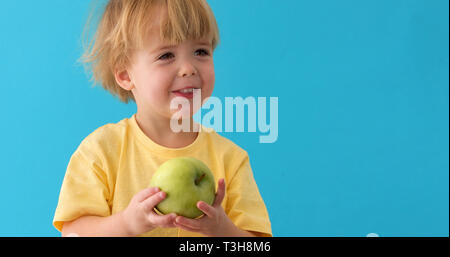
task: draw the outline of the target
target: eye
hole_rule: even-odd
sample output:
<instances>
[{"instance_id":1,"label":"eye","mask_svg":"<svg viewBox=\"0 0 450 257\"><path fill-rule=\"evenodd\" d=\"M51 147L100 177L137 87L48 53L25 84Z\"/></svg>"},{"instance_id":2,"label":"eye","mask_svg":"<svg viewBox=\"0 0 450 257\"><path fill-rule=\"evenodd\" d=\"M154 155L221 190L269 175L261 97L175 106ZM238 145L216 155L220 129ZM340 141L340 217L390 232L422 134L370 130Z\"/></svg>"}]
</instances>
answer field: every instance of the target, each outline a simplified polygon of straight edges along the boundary
<instances>
[{"instance_id":1,"label":"eye","mask_svg":"<svg viewBox=\"0 0 450 257\"><path fill-rule=\"evenodd\" d=\"M209 52L205 49L198 49L195 53L201 56L208 56L209 54Z\"/></svg>"},{"instance_id":2,"label":"eye","mask_svg":"<svg viewBox=\"0 0 450 257\"><path fill-rule=\"evenodd\" d=\"M174 57L174 56L171 52L167 52L169 53L166 53L162 55L157 59L161 60L167 60Z\"/></svg>"}]
</instances>

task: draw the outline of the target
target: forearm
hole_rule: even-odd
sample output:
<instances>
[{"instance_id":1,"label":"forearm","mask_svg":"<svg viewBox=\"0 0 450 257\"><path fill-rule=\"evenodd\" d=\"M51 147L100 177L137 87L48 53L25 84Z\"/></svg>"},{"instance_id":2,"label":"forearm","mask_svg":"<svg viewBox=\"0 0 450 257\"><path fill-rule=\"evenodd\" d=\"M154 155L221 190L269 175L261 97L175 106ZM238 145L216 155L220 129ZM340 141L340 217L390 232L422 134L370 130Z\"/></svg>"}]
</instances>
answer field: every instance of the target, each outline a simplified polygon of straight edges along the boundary
<instances>
[{"instance_id":1,"label":"forearm","mask_svg":"<svg viewBox=\"0 0 450 257\"><path fill-rule=\"evenodd\" d=\"M71 233L73 236L90 237L121 237L132 236L129 232L121 212L107 217L89 216L84 216L70 222L65 222L62 229L62 236L71 236Z\"/></svg>"},{"instance_id":2,"label":"forearm","mask_svg":"<svg viewBox=\"0 0 450 257\"><path fill-rule=\"evenodd\" d=\"M229 236L232 237L256 237L256 234L250 232L245 230L242 230L236 227L236 228L232 233L231 232Z\"/></svg>"},{"instance_id":3,"label":"forearm","mask_svg":"<svg viewBox=\"0 0 450 257\"><path fill-rule=\"evenodd\" d=\"M256 237L256 234L252 233L248 231L243 230L234 225L234 223L230 220L228 220L227 224L224 226L220 236L223 237Z\"/></svg>"}]
</instances>

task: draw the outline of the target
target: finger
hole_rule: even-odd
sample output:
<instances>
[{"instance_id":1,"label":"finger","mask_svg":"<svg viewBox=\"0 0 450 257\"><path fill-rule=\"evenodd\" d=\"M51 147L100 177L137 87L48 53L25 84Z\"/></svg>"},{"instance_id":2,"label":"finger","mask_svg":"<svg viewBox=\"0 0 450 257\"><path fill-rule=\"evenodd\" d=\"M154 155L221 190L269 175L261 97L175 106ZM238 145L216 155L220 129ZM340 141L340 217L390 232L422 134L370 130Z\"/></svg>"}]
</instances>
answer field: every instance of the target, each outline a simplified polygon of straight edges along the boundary
<instances>
[{"instance_id":1,"label":"finger","mask_svg":"<svg viewBox=\"0 0 450 257\"><path fill-rule=\"evenodd\" d=\"M163 200L165 199L166 195L166 193L162 191L159 192L154 194L148 198L141 202L141 204L145 211L149 212L153 212L154 207Z\"/></svg>"},{"instance_id":2,"label":"finger","mask_svg":"<svg viewBox=\"0 0 450 257\"><path fill-rule=\"evenodd\" d=\"M202 201L199 201L197 204L197 206L206 216L211 217L215 217L216 213L216 212L215 208Z\"/></svg>"},{"instance_id":3,"label":"finger","mask_svg":"<svg viewBox=\"0 0 450 257\"><path fill-rule=\"evenodd\" d=\"M149 197L153 195L159 191L159 188L155 187L151 187L153 188L147 188L143 190L142 190L135 195L135 200L139 203L143 201Z\"/></svg>"},{"instance_id":4,"label":"finger","mask_svg":"<svg viewBox=\"0 0 450 257\"><path fill-rule=\"evenodd\" d=\"M174 225L175 220L177 216L175 213L173 213L165 215L159 215L155 213L152 213L149 215L149 219L151 223L157 226L162 227L173 227Z\"/></svg>"},{"instance_id":5,"label":"finger","mask_svg":"<svg viewBox=\"0 0 450 257\"><path fill-rule=\"evenodd\" d=\"M216 195L215 200L213 204L213 207L217 207L220 206L224 198L225 194L225 180L223 178L218 181L218 189Z\"/></svg>"},{"instance_id":6,"label":"finger","mask_svg":"<svg viewBox=\"0 0 450 257\"><path fill-rule=\"evenodd\" d=\"M199 233L200 231L200 229L196 229L186 226L183 225L175 222L174 224L178 227L182 229L187 231Z\"/></svg>"},{"instance_id":7,"label":"finger","mask_svg":"<svg viewBox=\"0 0 450 257\"><path fill-rule=\"evenodd\" d=\"M188 227L194 229L198 229L200 228L200 224L198 220L191 219L180 216L178 216L177 218L176 216L175 223L177 225L182 225L186 227Z\"/></svg>"}]
</instances>

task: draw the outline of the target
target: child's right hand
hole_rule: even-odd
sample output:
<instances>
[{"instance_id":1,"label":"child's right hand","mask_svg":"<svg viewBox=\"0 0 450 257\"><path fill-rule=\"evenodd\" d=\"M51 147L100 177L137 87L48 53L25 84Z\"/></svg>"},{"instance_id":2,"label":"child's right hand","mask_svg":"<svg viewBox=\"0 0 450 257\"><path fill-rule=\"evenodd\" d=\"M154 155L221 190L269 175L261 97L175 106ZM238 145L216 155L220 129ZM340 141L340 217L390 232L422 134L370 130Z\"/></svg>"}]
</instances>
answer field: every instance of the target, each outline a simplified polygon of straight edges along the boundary
<instances>
[{"instance_id":1,"label":"child's right hand","mask_svg":"<svg viewBox=\"0 0 450 257\"><path fill-rule=\"evenodd\" d=\"M159 215L154 211L154 207L165 198L166 194L158 188L148 188L141 191L134 196L127 208L122 213L123 220L129 234L135 236L152 230L158 227L175 227L174 222L177 215L173 213L165 215Z\"/></svg>"}]
</instances>

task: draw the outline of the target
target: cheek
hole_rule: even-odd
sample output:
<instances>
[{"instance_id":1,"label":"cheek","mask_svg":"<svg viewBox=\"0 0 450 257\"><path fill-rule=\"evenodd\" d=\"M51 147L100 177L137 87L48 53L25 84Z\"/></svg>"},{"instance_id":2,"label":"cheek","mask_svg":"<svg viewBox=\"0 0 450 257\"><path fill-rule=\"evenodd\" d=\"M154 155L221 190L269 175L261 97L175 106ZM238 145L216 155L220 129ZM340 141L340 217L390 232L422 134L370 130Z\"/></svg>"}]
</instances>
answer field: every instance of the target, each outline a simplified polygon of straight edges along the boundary
<instances>
[{"instance_id":1,"label":"cheek","mask_svg":"<svg viewBox=\"0 0 450 257\"><path fill-rule=\"evenodd\" d=\"M154 102L161 102L166 101L169 96L169 90L171 86L172 80L170 76L168 76L169 72L154 72L146 78L146 98Z\"/></svg>"},{"instance_id":2,"label":"cheek","mask_svg":"<svg viewBox=\"0 0 450 257\"><path fill-rule=\"evenodd\" d=\"M202 97L203 99L207 97L211 96L214 88L215 80L215 75L214 68L213 64L210 68L209 66L207 70L206 68L203 78L203 86L204 88Z\"/></svg>"}]
</instances>

